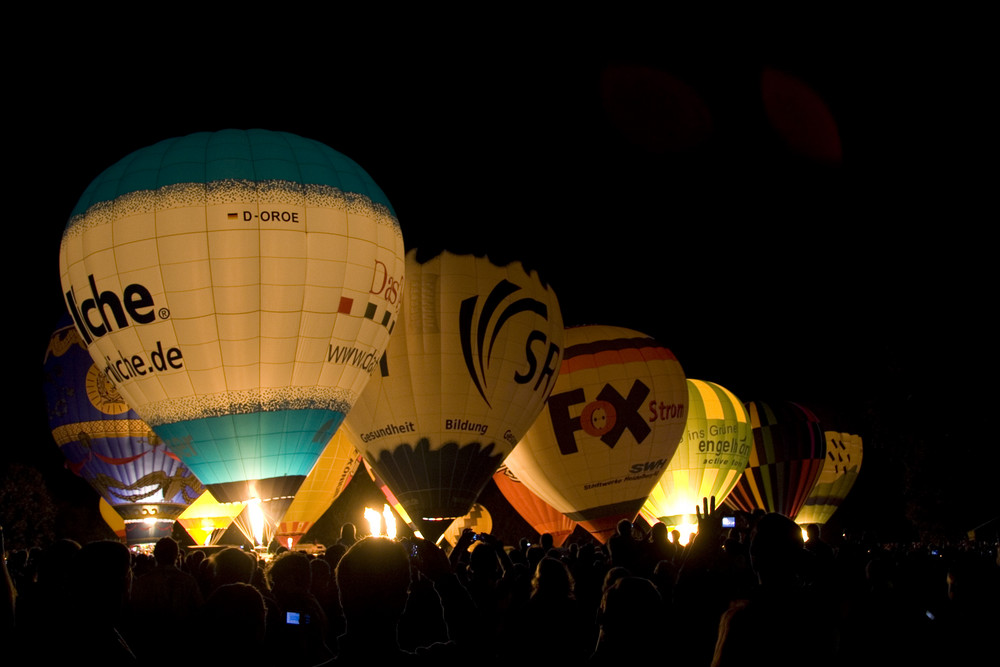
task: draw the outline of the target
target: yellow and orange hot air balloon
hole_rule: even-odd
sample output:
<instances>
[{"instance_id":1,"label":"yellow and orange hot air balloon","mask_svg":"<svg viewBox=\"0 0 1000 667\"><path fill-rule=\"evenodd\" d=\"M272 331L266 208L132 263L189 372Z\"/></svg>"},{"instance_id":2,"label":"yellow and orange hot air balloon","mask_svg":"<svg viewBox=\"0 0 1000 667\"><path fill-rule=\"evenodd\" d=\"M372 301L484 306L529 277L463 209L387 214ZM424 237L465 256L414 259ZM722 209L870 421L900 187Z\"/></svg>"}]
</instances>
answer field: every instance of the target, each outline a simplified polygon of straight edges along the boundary
<instances>
[{"instance_id":1,"label":"yellow and orange hot air balloon","mask_svg":"<svg viewBox=\"0 0 1000 667\"><path fill-rule=\"evenodd\" d=\"M511 471L538 496L601 539L608 539L621 519L634 520L679 445L687 415L688 395L682 368L672 352L647 335L628 329L604 326L586 326L566 329L564 358L556 385L542 413L506 462Z\"/></svg>"}]
</instances>

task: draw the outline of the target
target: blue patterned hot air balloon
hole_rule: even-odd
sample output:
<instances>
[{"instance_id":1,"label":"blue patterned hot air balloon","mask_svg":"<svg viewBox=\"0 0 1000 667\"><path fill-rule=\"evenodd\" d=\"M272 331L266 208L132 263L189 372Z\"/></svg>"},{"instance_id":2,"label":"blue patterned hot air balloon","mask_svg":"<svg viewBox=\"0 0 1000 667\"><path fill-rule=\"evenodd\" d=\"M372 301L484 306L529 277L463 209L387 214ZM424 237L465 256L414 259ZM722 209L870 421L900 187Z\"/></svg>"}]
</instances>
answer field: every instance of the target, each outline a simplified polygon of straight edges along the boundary
<instances>
[{"instance_id":1,"label":"blue patterned hot air balloon","mask_svg":"<svg viewBox=\"0 0 1000 667\"><path fill-rule=\"evenodd\" d=\"M125 404L113 385L95 365L68 316L51 337L44 361L45 389L50 426L55 440L66 458L66 467L85 479L125 521L125 538L131 544L148 543L171 534L175 519L205 490L196 477L165 446L145 422Z\"/></svg>"}]
</instances>

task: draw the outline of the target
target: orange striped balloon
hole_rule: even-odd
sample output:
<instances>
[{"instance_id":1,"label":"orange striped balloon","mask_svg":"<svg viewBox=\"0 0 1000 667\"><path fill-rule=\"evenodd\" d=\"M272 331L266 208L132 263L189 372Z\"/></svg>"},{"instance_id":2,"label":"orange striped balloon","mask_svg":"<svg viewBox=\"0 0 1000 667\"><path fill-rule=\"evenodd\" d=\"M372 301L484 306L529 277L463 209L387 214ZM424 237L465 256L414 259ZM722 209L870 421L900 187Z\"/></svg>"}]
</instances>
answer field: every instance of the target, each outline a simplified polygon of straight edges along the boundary
<instances>
[{"instance_id":1,"label":"orange striped balloon","mask_svg":"<svg viewBox=\"0 0 1000 667\"><path fill-rule=\"evenodd\" d=\"M576 528L576 522L554 508L536 495L512 473L506 465L502 465L500 469L494 474L493 479L503 496L518 513L539 535L548 533L552 536L554 545L559 548Z\"/></svg>"}]
</instances>

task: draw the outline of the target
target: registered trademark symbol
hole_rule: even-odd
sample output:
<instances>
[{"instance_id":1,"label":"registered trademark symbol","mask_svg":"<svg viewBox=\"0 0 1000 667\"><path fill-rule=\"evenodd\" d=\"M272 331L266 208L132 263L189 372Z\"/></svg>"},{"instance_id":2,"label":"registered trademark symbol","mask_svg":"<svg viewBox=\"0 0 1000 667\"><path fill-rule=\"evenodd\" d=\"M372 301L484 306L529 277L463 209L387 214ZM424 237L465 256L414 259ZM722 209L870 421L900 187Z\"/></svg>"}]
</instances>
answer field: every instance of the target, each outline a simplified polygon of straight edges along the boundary
<instances>
[{"instance_id":1,"label":"registered trademark symbol","mask_svg":"<svg viewBox=\"0 0 1000 667\"><path fill-rule=\"evenodd\" d=\"M168 319L170 315L170 312L168 308L161 308L159 311L159 315L160 319Z\"/></svg>"}]
</instances>

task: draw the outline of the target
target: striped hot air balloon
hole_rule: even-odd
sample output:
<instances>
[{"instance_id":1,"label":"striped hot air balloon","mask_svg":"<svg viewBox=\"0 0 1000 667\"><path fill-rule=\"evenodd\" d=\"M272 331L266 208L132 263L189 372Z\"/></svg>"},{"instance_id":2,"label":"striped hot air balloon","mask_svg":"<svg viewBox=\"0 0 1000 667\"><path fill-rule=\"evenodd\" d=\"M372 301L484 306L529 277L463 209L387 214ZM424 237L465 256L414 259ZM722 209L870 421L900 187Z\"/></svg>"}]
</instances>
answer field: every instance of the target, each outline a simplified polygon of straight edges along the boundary
<instances>
[{"instance_id":1,"label":"striped hot air balloon","mask_svg":"<svg viewBox=\"0 0 1000 667\"><path fill-rule=\"evenodd\" d=\"M854 484L859 474L863 456L863 447L862 438L858 435L833 431L826 431L826 456L819 477L798 514L794 517L796 522L802 525L813 523L825 525L846 498Z\"/></svg>"},{"instance_id":2,"label":"striped hot air balloon","mask_svg":"<svg viewBox=\"0 0 1000 667\"><path fill-rule=\"evenodd\" d=\"M657 521L663 522L671 528L681 525L695 525L694 508L702 504L702 499L715 497L719 506L729 494L747 466L753 441L749 414L737 397L725 388L713 383L688 378L687 382L689 407L684 433L679 447L641 510L643 516L651 525Z\"/></svg>"},{"instance_id":3,"label":"striped hot air balloon","mask_svg":"<svg viewBox=\"0 0 1000 667\"><path fill-rule=\"evenodd\" d=\"M746 404L753 433L753 445L746 470L726 501L733 508L749 512L759 509L782 514L788 517L795 517L803 505L819 475L826 455L826 441L818 418L808 408L792 402L775 402L767 403L752 401Z\"/></svg>"}]
</instances>

